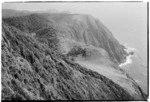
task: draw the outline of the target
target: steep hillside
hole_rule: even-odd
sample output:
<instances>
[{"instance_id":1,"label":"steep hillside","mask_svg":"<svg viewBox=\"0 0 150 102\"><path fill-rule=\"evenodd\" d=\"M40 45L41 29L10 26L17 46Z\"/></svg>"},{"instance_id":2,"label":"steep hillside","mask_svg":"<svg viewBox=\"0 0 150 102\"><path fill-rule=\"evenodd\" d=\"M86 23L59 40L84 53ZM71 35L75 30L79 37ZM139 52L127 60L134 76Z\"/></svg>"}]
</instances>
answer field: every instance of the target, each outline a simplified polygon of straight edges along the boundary
<instances>
[{"instance_id":1,"label":"steep hillside","mask_svg":"<svg viewBox=\"0 0 150 102\"><path fill-rule=\"evenodd\" d=\"M28 16L15 17L11 18L4 18L3 20L10 25L14 26L23 31L32 33L41 28L46 27L51 24L52 27L52 24L54 28L59 32L57 36L62 38L64 40L67 38L72 39L79 42L91 45L105 49L108 53L112 61L113 61L116 63L120 63L124 61L127 54L124 50L125 47L119 44L117 40L116 40L108 29L98 20L88 15L78 15L62 13L58 14L48 14L44 13L42 14L32 14Z\"/></svg>"},{"instance_id":2,"label":"steep hillside","mask_svg":"<svg viewBox=\"0 0 150 102\"><path fill-rule=\"evenodd\" d=\"M27 11L18 11L10 9L2 9L2 17L7 18L12 17L23 16L31 14L31 12Z\"/></svg>"},{"instance_id":3,"label":"steep hillside","mask_svg":"<svg viewBox=\"0 0 150 102\"><path fill-rule=\"evenodd\" d=\"M2 99L5 100L9 99L34 100L53 100L57 99L66 100L146 100L146 96L141 89L133 79L126 73L118 67L118 64L124 61L126 56L128 55L124 50L124 46L119 44L119 43L113 36L109 30L98 20L88 15L82 15L62 13L52 14L42 13L44 14L33 14L24 16L5 18L3 18L2 31Z\"/></svg>"},{"instance_id":4,"label":"steep hillside","mask_svg":"<svg viewBox=\"0 0 150 102\"><path fill-rule=\"evenodd\" d=\"M32 15L25 16L13 17L7 18L3 18L3 21L8 24L17 28L24 32L32 33L36 31L45 27L48 27L52 22L50 20L46 19L47 18L43 16L38 14L30 14Z\"/></svg>"},{"instance_id":5,"label":"steep hillside","mask_svg":"<svg viewBox=\"0 0 150 102\"><path fill-rule=\"evenodd\" d=\"M130 94L121 87L105 77L95 72L86 69L70 61L66 58L62 56L62 57L56 54L45 44L39 42L27 34L20 31L15 28L3 23L2 44L2 99L7 100L12 99L23 100L30 99L28 100L37 99L43 100L48 99L61 99L65 100L72 99L85 99L114 100L133 100L133 97L129 95Z\"/></svg>"},{"instance_id":6,"label":"steep hillside","mask_svg":"<svg viewBox=\"0 0 150 102\"><path fill-rule=\"evenodd\" d=\"M128 54L124 51L125 47L121 45L120 45L118 41L114 38L111 32L97 19L96 19L89 15L85 15L71 14L52 14L54 15L49 15L58 25L56 28L60 33L59 37L62 37L63 41L64 40L67 38L72 39L78 42L84 43L89 45L93 45L93 46L102 48L107 51L112 61L116 63L120 63L124 61L125 57Z\"/></svg>"}]
</instances>

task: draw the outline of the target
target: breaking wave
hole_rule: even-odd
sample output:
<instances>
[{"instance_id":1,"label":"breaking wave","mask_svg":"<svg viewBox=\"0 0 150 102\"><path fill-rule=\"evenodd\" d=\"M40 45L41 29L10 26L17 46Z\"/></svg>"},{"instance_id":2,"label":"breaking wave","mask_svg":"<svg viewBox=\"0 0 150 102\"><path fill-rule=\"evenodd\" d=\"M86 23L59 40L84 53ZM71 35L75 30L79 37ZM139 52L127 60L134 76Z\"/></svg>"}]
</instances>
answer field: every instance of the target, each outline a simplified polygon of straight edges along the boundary
<instances>
[{"instance_id":1,"label":"breaking wave","mask_svg":"<svg viewBox=\"0 0 150 102\"><path fill-rule=\"evenodd\" d=\"M126 57L126 61L125 62L120 64L119 67L123 67L124 66L132 63L132 59L130 58L134 55L129 54L131 55L129 55ZM136 50L135 48L130 47L126 46L126 49L124 49L128 54Z\"/></svg>"}]
</instances>

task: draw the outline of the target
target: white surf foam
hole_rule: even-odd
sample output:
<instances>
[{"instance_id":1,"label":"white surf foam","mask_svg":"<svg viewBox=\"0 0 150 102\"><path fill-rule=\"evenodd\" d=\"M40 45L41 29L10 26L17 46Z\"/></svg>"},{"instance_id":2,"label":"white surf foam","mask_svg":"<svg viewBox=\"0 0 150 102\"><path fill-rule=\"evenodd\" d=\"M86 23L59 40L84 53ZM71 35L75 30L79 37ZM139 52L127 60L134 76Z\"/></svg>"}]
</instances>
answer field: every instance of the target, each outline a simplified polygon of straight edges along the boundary
<instances>
[{"instance_id":1,"label":"white surf foam","mask_svg":"<svg viewBox=\"0 0 150 102\"><path fill-rule=\"evenodd\" d=\"M126 57L126 61L125 62L120 64L119 67L123 67L124 66L132 63L132 58L131 60L132 55L130 55Z\"/></svg>"},{"instance_id":2,"label":"white surf foam","mask_svg":"<svg viewBox=\"0 0 150 102\"><path fill-rule=\"evenodd\" d=\"M132 59L130 58L134 55L130 55L126 57L126 61L125 62L120 64L119 67L123 67L124 66L132 63ZM127 46L126 45L126 49L123 49L128 53L135 51L137 49Z\"/></svg>"}]
</instances>

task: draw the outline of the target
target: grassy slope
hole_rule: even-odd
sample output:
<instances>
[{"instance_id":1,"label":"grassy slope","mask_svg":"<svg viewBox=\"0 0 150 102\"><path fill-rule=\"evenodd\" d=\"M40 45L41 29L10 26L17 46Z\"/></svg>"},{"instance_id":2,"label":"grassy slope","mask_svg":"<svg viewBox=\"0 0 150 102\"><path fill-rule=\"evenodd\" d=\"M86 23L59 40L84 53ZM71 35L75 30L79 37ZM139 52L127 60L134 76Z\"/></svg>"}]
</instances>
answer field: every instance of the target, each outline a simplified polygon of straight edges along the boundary
<instances>
[{"instance_id":1,"label":"grassy slope","mask_svg":"<svg viewBox=\"0 0 150 102\"><path fill-rule=\"evenodd\" d=\"M35 39L31 36L15 28L3 23L2 44L2 99L5 100L11 99L20 100L18 99L24 100L28 99L29 100L36 99L36 100L40 99L41 100L45 99L49 100L58 99L78 99L78 100L82 99L86 99L91 100L89 99L110 100L133 100L133 98L121 87L105 77L95 72L86 69L72 62L65 57L56 53L46 44L40 42Z\"/></svg>"},{"instance_id":2,"label":"grassy slope","mask_svg":"<svg viewBox=\"0 0 150 102\"><path fill-rule=\"evenodd\" d=\"M2 94L3 99L33 99L89 99L110 100L132 100L133 98L121 87L105 77L95 72L86 69L72 62L65 57L61 55L57 49L57 40L58 40L56 36L57 30L53 29L50 21L44 18L41 15L33 14L29 16L24 16L17 18L8 18L3 20L11 26L3 23L2 61L2 69L3 73L2 79L3 91L2 89L3 96ZM32 35L32 33L36 33L36 36ZM143 100L145 97L143 94Z\"/></svg>"}]
</instances>

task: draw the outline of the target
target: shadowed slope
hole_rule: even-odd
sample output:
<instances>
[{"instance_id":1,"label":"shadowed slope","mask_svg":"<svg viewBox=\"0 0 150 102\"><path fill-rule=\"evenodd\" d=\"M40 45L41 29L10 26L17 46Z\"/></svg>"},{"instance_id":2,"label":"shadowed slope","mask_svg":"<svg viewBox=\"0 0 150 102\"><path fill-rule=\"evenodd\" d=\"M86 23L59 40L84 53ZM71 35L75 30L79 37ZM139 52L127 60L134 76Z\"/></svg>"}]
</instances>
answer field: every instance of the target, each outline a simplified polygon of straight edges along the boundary
<instances>
[{"instance_id":1,"label":"shadowed slope","mask_svg":"<svg viewBox=\"0 0 150 102\"><path fill-rule=\"evenodd\" d=\"M140 97L138 98L133 96L129 94L129 91L119 85L113 80L113 81L105 77L109 76L104 76L95 72L91 70L79 63L77 64L70 60L71 55L69 55L70 51L78 44L82 46L87 44L95 48L88 47L91 52L98 49L98 53L91 53L93 57L87 58L90 62L92 58L94 63L99 62L99 57L104 63L105 61L103 57L107 59L113 66L117 66L118 63L123 61L125 56L128 54L124 52L124 46L120 45L118 42L103 24L99 21L89 16L85 15L76 15L61 13L59 14L32 14L28 16L15 17L3 19L2 48L2 88L3 86L2 94L3 92L2 98L5 99L48 99L52 100L56 99L69 100L73 99L78 100L118 100L146 100L145 95L139 87L138 84L135 88ZM80 50L74 55L81 54L86 57L85 51ZM65 51L65 54L61 52L59 50ZM97 57L97 60L93 59ZM63 49L66 48L67 50Z\"/></svg>"},{"instance_id":2,"label":"shadowed slope","mask_svg":"<svg viewBox=\"0 0 150 102\"><path fill-rule=\"evenodd\" d=\"M63 37L64 41L67 38L73 39L76 41L83 43L88 44L105 49L108 53L112 61L113 61L116 63L120 63L124 61L127 54L124 50L125 47L119 44L117 40L115 39L111 33L100 21L96 19L91 16L87 15L68 14L64 13L52 14L42 13L44 14L32 14L28 16L15 17L11 18L5 18L2 20L10 25L14 26L22 31L28 32L30 33L34 33L35 31L45 27L52 26L59 32L57 35L59 37Z\"/></svg>"},{"instance_id":3,"label":"shadowed slope","mask_svg":"<svg viewBox=\"0 0 150 102\"><path fill-rule=\"evenodd\" d=\"M86 100L86 99L90 100L94 99L103 100L133 100L133 98L121 87L105 77L95 72L86 69L70 61L64 56L64 57L54 53L51 48L44 44L37 41L29 35L3 23L2 44L2 99L7 100L11 99L24 100L40 99L41 100L45 99L49 100L58 99L71 99Z\"/></svg>"}]
</instances>

